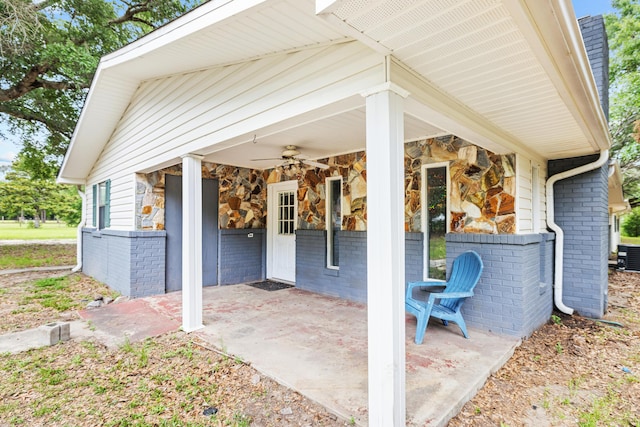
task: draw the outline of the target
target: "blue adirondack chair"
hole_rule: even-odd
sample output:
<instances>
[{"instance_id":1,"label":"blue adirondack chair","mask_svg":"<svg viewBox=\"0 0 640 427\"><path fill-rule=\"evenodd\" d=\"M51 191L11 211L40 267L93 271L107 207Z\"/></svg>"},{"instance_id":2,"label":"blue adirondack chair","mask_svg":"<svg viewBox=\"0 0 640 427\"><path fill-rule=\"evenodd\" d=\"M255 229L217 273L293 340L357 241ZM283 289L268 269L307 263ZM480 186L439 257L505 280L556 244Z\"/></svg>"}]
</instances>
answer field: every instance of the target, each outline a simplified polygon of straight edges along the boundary
<instances>
[{"instance_id":1,"label":"blue adirondack chair","mask_svg":"<svg viewBox=\"0 0 640 427\"><path fill-rule=\"evenodd\" d=\"M466 298L473 296L473 290L479 279L484 265L479 255L473 251L467 251L457 257L454 261L448 282L430 281L409 282L407 288L405 302L405 310L415 316L417 320L417 327L415 340L416 344L422 344L430 316L441 319L444 325L448 325L448 321L453 321L459 326L465 338L469 338L465 322L460 311L462 305ZM427 302L413 298L413 290L418 287L436 287L438 286L446 286L442 292L431 293Z\"/></svg>"}]
</instances>

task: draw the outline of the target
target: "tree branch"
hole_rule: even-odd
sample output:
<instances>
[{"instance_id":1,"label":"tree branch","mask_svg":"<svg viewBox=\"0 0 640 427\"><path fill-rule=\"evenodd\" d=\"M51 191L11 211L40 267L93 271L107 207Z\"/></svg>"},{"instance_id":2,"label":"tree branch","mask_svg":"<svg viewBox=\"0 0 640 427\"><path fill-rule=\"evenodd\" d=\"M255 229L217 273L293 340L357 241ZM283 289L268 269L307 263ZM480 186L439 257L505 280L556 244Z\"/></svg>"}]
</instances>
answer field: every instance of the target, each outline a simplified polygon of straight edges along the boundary
<instances>
[{"instance_id":1,"label":"tree branch","mask_svg":"<svg viewBox=\"0 0 640 427\"><path fill-rule=\"evenodd\" d=\"M109 21L109 25L118 25L127 22L137 22L145 24L152 28L156 28L152 23L136 16L137 14L151 11L150 4L152 0L147 0L141 3L129 5L129 6L123 15L115 19Z\"/></svg>"},{"instance_id":2,"label":"tree branch","mask_svg":"<svg viewBox=\"0 0 640 427\"><path fill-rule=\"evenodd\" d=\"M7 108L8 104L0 103L0 113L4 113L14 118L28 121L33 123L35 122L40 123L47 127L50 131L55 132L71 140L72 134L68 130L54 122L39 114L32 112L27 112L11 108Z\"/></svg>"},{"instance_id":3,"label":"tree branch","mask_svg":"<svg viewBox=\"0 0 640 427\"><path fill-rule=\"evenodd\" d=\"M28 70L20 81L19 81L11 88L4 90L0 90L0 102L4 102L16 99L35 89L38 81L38 77L49 70L48 66L42 65L35 65Z\"/></svg>"},{"instance_id":4,"label":"tree branch","mask_svg":"<svg viewBox=\"0 0 640 427\"><path fill-rule=\"evenodd\" d=\"M46 89L63 90L71 90L88 88L84 85L78 85L72 82L58 81L52 81L39 77L43 74L51 70L50 66L40 64L32 67L26 72L22 79L13 86L7 89L0 90L0 102L5 102L17 99L34 90L42 88Z\"/></svg>"}]
</instances>

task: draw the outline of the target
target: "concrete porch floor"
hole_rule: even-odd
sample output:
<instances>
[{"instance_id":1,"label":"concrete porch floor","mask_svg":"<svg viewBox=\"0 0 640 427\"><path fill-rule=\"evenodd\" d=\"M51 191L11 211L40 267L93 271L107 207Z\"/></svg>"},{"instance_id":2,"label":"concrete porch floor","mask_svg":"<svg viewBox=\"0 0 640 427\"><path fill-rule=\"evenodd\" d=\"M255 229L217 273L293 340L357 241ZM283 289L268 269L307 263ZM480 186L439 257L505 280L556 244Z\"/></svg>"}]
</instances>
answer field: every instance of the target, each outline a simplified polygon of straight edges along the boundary
<instances>
[{"instance_id":1,"label":"concrete porch floor","mask_svg":"<svg viewBox=\"0 0 640 427\"><path fill-rule=\"evenodd\" d=\"M194 332L212 344L251 363L254 368L319 403L346 420L353 417L358 425L367 425L367 320L366 305L316 294L292 288L270 292L245 285L204 288L204 329ZM407 315L406 330L406 392L407 426L441 426L446 424L477 391L489 376L506 362L519 343L519 339L491 334L469 328L470 339L465 339L456 324L446 326L431 320L423 345L414 344L415 318ZM181 292L168 294L144 299L148 309L153 310L152 323L161 321L173 329L181 317ZM108 306L87 314L97 328L106 327L99 318L112 319ZM144 317L137 311L136 322ZM133 304L139 299L123 304Z\"/></svg>"}]
</instances>

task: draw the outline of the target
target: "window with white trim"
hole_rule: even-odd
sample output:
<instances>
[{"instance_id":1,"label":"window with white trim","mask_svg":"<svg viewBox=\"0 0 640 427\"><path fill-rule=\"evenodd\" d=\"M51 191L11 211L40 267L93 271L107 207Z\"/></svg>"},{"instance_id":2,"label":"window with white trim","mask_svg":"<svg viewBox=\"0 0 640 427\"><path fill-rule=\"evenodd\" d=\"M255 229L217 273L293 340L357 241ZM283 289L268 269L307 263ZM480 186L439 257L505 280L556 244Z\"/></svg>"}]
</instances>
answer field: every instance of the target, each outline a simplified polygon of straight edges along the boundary
<instances>
[{"instance_id":1,"label":"window with white trim","mask_svg":"<svg viewBox=\"0 0 640 427\"><path fill-rule=\"evenodd\" d=\"M342 208L341 204L342 198L342 177L326 178L326 216L327 238L327 268L339 269L339 250L338 233L340 232L342 223Z\"/></svg>"},{"instance_id":2,"label":"window with white trim","mask_svg":"<svg viewBox=\"0 0 640 427\"><path fill-rule=\"evenodd\" d=\"M110 224L110 189L111 185L110 180L107 180L93 186L93 226L99 229L109 228Z\"/></svg>"},{"instance_id":3,"label":"window with white trim","mask_svg":"<svg viewBox=\"0 0 640 427\"><path fill-rule=\"evenodd\" d=\"M448 230L448 166L444 164L424 165L423 172L423 191L424 203L423 208L425 240L425 267L426 278L446 280L446 234Z\"/></svg>"}]
</instances>

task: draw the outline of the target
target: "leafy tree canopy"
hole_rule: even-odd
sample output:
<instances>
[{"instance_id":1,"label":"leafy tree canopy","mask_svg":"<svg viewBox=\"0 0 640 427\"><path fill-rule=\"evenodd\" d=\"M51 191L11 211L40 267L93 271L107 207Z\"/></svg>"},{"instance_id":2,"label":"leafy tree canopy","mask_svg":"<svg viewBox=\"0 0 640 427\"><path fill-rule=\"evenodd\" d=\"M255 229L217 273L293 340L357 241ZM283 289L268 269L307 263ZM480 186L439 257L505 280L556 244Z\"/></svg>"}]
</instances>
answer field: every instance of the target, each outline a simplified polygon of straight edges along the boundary
<instances>
[{"instance_id":1,"label":"leafy tree canopy","mask_svg":"<svg viewBox=\"0 0 640 427\"><path fill-rule=\"evenodd\" d=\"M626 215L622 223L622 230L624 235L631 237L636 237L640 236L640 208L637 207L632 210L632 212Z\"/></svg>"},{"instance_id":2,"label":"leafy tree canopy","mask_svg":"<svg viewBox=\"0 0 640 427\"><path fill-rule=\"evenodd\" d=\"M4 180L0 181L0 214L7 218L59 218L71 226L75 226L80 222L82 201L74 187L56 184L51 178L31 178L27 168L28 162L22 153L14 162L11 169L5 173Z\"/></svg>"},{"instance_id":3,"label":"leafy tree canopy","mask_svg":"<svg viewBox=\"0 0 640 427\"><path fill-rule=\"evenodd\" d=\"M612 5L616 10L616 14L609 14L605 16L605 20L611 54L610 63L610 83L612 98L609 124L613 140L613 145L611 151L612 157L619 159L624 179L623 186L625 197L629 197L632 201L640 199L640 36L640 3L636 0L613 0Z\"/></svg>"},{"instance_id":4,"label":"leafy tree canopy","mask_svg":"<svg viewBox=\"0 0 640 427\"><path fill-rule=\"evenodd\" d=\"M31 177L41 178L54 176L70 140L88 89L100 58L181 15L203 0L0 0L0 130L19 138Z\"/></svg>"}]
</instances>

